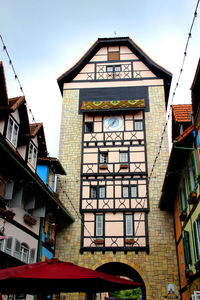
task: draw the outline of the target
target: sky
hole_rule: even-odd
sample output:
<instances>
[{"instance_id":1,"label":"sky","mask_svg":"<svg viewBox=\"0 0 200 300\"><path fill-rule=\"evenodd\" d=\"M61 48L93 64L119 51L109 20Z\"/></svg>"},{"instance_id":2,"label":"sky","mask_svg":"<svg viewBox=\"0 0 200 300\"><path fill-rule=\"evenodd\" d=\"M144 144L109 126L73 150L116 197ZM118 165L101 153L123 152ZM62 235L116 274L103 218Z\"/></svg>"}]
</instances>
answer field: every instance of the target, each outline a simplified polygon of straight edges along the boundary
<instances>
[{"instance_id":1,"label":"sky","mask_svg":"<svg viewBox=\"0 0 200 300\"><path fill-rule=\"evenodd\" d=\"M177 82L183 60L186 43L198 0L139 0L125 0L121 1L111 0L75 0L71 1L67 0L0 0L0 32L5 44L24 92L26 100L36 122L43 122L48 151L50 156L58 157L59 139L62 104L62 97L57 82L57 78L77 62L98 38L121 37L130 37L150 58L173 74L173 78L171 87L170 102ZM190 89L195 73L200 54L200 5L189 42L183 72L175 95L172 104L190 103L191 99ZM21 95L18 83L14 78L14 74L0 40L0 60L3 61L7 85L8 96L13 97ZM30 123L33 120L30 115Z\"/></svg>"}]
</instances>

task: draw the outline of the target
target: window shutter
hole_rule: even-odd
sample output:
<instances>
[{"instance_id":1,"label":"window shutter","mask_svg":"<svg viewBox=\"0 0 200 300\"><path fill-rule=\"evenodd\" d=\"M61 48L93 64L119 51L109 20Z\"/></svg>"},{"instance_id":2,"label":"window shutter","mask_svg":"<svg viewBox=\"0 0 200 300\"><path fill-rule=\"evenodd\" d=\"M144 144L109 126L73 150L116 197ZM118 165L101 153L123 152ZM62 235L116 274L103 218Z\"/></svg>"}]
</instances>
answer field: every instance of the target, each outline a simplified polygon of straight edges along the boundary
<instances>
[{"instance_id":1,"label":"window shutter","mask_svg":"<svg viewBox=\"0 0 200 300\"><path fill-rule=\"evenodd\" d=\"M187 209L188 205L187 196L186 192L186 188L185 179L184 182L183 189L184 195L184 199L185 209Z\"/></svg>"},{"instance_id":2,"label":"window shutter","mask_svg":"<svg viewBox=\"0 0 200 300\"><path fill-rule=\"evenodd\" d=\"M179 197L180 209L182 213L183 210L183 204L182 193L182 189L180 189L179 193Z\"/></svg>"},{"instance_id":3,"label":"window shutter","mask_svg":"<svg viewBox=\"0 0 200 300\"><path fill-rule=\"evenodd\" d=\"M190 168L187 169L188 181L189 191L190 193L192 189L191 186L191 179Z\"/></svg>"},{"instance_id":4,"label":"window shutter","mask_svg":"<svg viewBox=\"0 0 200 300\"><path fill-rule=\"evenodd\" d=\"M35 253L35 248L33 248L30 250L29 263L34 263Z\"/></svg>"},{"instance_id":5,"label":"window shutter","mask_svg":"<svg viewBox=\"0 0 200 300\"><path fill-rule=\"evenodd\" d=\"M10 255L11 255L12 243L13 238L12 237L8 237L7 241L6 239L5 252Z\"/></svg>"},{"instance_id":6,"label":"window shutter","mask_svg":"<svg viewBox=\"0 0 200 300\"><path fill-rule=\"evenodd\" d=\"M14 254L14 258L15 257L19 259L20 259L20 254L21 244L16 238L15 243Z\"/></svg>"},{"instance_id":7,"label":"window shutter","mask_svg":"<svg viewBox=\"0 0 200 300\"><path fill-rule=\"evenodd\" d=\"M197 176L196 169L195 158L193 153L192 158L192 170L193 172L194 184L196 190L198 186Z\"/></svg>"},{"instance_id":8,"label":"window shutter","mask_svg":"<svg viewBox=\"0 0 200 300\"><path fill-rule=\"evenodd\" d=\"M196 250L197 260L199 260L199 241L198 234L198 230L197 225L198 227L196 220L193 224L194 233L195 239Z\"/></svg>"},{"instance_id":9,"label":"window shutter","mask_svg":"<svg viewBox=\"0 0 200 300\"><path fill-rule=\"evenodd\" d=\"M190 248L189 233L190 232L184 231L184 236L183 240L184 250L185 257L186 269L189 269L189 265L192 264L191 253Z\"/></svg>"}]
</instances>

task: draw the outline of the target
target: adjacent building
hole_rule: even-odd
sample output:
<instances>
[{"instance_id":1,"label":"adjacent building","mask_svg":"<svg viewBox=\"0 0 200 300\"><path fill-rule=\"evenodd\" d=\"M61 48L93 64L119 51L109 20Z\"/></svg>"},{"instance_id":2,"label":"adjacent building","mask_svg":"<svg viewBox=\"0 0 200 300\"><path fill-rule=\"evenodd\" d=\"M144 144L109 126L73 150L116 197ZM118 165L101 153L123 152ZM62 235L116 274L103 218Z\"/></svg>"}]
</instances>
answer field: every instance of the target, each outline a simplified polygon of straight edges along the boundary
<instances>
[{"instance_id":1,"label":"adjacent building","mask_svg":"<svg viewBox=\"0 0 200 300\"><path fill-rule=\"evenodd\" d=\"M44 132L42 123L29 124L29 120L25 97L8 98L4 72L3 63L0 61L0 166L1 164L0 173L0 268L11 267L25 263L26 264L48 259L50 253L53 257L56 233L64 226L68 226L74 219L57 197L51 185L42 178L40 171L36 172L38 161L42 164L45 160L48 170L49 178L53 178L52 173L65 174L59 162L48 157ZM50 246L47 240L49 236L53 245ZM51 190L47 185L48 183L51 187ZM44 248L49 251L44 252Z\"/></svg>"},{"instance_id":2,"label":"adjacent building","mask_svg":"<svg viewBox=\"0 0 200 300\"><path fill-rule=\"evenodd\" d=\"M168 295L170 283L174 288L174 294L178 296L178 277L176 253L173 228L173 219L170 213L159 210L159 203L160 195L168 158L167 134L162 132L166 121L166 110L172 74L154 62L129 38L99 38L87 52L73 67L58 78L58 83L63 99L59 158L67 173L65 181L61 181L62 194L60 196L63 203L69 208L72 202L77 213L76 221L58 234L56 254L60 259L73 262L95 269L118 275L126 276L144 284L142 289L143 299L160 299ZM163 144L155 163L161 140ZM152 175L149 182L150 171Z\"/></svg>"}]
</instances>

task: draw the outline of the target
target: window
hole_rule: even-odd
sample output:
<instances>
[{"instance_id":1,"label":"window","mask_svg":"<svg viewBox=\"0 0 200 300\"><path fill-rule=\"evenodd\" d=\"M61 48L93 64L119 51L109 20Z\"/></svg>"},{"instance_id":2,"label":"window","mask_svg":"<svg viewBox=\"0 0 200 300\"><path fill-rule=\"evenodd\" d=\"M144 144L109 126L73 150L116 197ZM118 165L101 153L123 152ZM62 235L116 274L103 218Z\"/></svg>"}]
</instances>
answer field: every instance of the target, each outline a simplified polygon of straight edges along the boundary
<instances>
[{"instance_id":1,"label":"window","mask_svg":"<svg viewBox=\"0 0 200 300\"><path fill-rule=\"evenodd\" d=\"M129 190L128 186L122 186L122 198L128 198L129 196Z\"/></svg>"},{"instance_id":2,"label":"window","mask_svg":"<svg viewBox=\"0 0 200 300\"><path fill-rule=\"evenodd\" d=\"M190 236L188 231L184 231L183 241L184 251L185 259L186 269L189 269L192 263L191 253L190 242Z\"/></svg>"},{"instance_id":3,"label":"window","mask_svg":"<svg viewBox=\"0 0 200 300\"><path fill-rule=\"evenodd\" d=\"M139 131L143 130L143 121L135 121L134 123L135 131Z\"/></svg>"},{"instance_id":4,"label":"window","mask_svg":"<svg viewBox=\"0 0 200 300\"><path fill-rule=\"evenodd\" d=\"M21 244L20 255L21 261L26 262L24 263L28 263L29 255L29 250L25 244Z\"/></svg>"},{"instance_id":5,"label":"window","mask_svg":"<svg viewBox=\"0 0 200 300\"><path fill-rule=\"evenodd\" d=\"M108 52L108 60L110 61L119 60L120 59L119 54L120 54L119 51L111 51L113 52Z\"/></svg>"},{"instance_id":6,"label":"window","mask_svg":"<svg viewBox=\"0 0 200 300\"><path fill-rule=\"evenodd\" d=\"M12 143L14 147L17 147L17 141L18 137L19 127L12 117L10 116L9 116L7 128L6 138Z\"/></svg>"},{"instance_id":7,"label":"window","mask_svg":"<svg viewBox=\"0 0 200 300\"><path fill-rule=\"evenodd\" d=\"M99 189L99 198L105 198L106 196L106 191L105 186L100 186Z\"/></svg>"},{"instance_id":8,"label":"window","mask_svg":"<svg viewBox=\"0 0 200 300\"><path fill-rule=\"evenodd\" d=\"M11 255L12 245L12 241L13 241L12 237L8 237L8 238L5 242L5 252L10 255Z\"/></svg>"},{"instance_id":9,"label":"window","mask_svg":"<svg viewBox=\"0 0 200 300\"><path fill-rule=\"evenodd\" d=\"M120 163L127 163L128 161L128 152L120 152Z\"/></svg>"},{"instance_id":10,"label":"window","mask_svg":"<svg viewBox=\"0 0 200 300\"><path fill-rule=\"evenodd\" d=\"M136 198L137 196L137 186L131 186L131 198Z\"/></svg>"},{"instance_id":11,"label":"window","mask_svg":"<svg viewBox=\"0 0 200 300\"><path fill-rule=\"evenodd\" d=\"M30 141L29 147L28 158L28 162L35 168L36 168L37 160L37 155L38 151L34 144L31 142Z\"/></svg>"},{"instance_id":12,"label":"window","mask_svg":"<svg viewBox=\"0 0 200 300\"><path fill-rule=\"evenodd\" d=\"M93 131L93 122L85 122L85 126L84 130L85 128L85 133L92 133Z\"/></svg>"},{"instance_id":13,"label":"window","mask_svg":"<svg viewBox=\"0 0 200 300\"><path fill-rule=\"evenodd\" d=\"M133 215L131 214L126 214L125 217L125 224L126 236L133 236Z\"/></svg>"},{"instance_id":14,"label":"window","mask_svg":"<svg viewBox=\"0 0 200 300\"><path fill-rule=\"evenodd\" d=\"M192 154L192 162L191 166L188 169L188 178L189 192L195 191L196 187L196 175L195 164L194 157Z\"/></svg>"},{"instance_id":15,"label":"window","mask_svg":"<svg viewBox=\"0 0 200 300\"><path fill-rule=\"evenodd\" d=\"M200 258L200 215L199 213L198 217L193 224L194 233L195 241L196 255L198 261Z\"/></svg>"},{"instance_id":16,"label":"window","mask_svg":"<svg viewBox=\"0 0 200 300\"><path fill-rule=\"evenodd\" d=\"M107 164L108 162L108 152L100 152L100 164Z\"/></svg>"},{"instance_id":17,"label":"window","mask_svg":"<svg viewBox=\"0 0 200 300\"><path fill-rule=\"evenodd\" d=\"M102 214L98 214L97 216L96 214L96 231L95 229L96 236L103 236L103 216Z\"/></svg>"},{"instance_id":18,"label":"window","mask_svg":"<svg viewBox=\"0 0 200 300\"><path fill-rule=\"evenodd\" d=\"M29 259L29 263L34 263L35 255L35 249L31 249L30 252Z\"/></svg>"},{"instance_id":19,"label":"window","mask_svg":"<svg viewBox=\"0 0 200 300\"><path fill-rule=\"evenodd\" d=\"M108 73L107 76L108 79L116 78L120 79L121 65L112 66L110 65L108 66L106 66L106 72Z\"/></svg>"},{"instance_id":20,"label":"window","mask_svg":"<svg viewBox=\"0 0 200 300\"><path fill-rule=\"evenodd\" d=\"M183 184L179 191L179 195L180 205L181 212L187 209L187 200L186 193L185 180L184 180Z\"/></svg>"},{"instance_id":21,"label":"window","mask_svg":"<svg viewBox=\"0 0 200 300\"><path fill-rule=\"evenodd\" d=\"M95 186L91 186L90 192L90 196L92 199L97 198L97 187Z\"/></svg>"}]
</instances>

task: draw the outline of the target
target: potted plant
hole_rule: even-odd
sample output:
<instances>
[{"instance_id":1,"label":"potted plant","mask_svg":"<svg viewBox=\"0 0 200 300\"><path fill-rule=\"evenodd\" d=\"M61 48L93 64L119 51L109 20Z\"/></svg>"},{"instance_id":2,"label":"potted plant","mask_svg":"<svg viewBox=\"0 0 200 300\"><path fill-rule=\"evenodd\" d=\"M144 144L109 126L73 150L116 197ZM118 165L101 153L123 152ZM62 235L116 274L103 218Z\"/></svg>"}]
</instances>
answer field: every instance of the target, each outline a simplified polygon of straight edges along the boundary
<instances>
[{"instance_id":1,"label":"potted plant","mask_svg":"<svg viewBox=\"0 0 200 300\"><path fill-rule=\"evenodd\" d=\"M187 277L188 279L192 277L193 275L193 271L190 269L186 269L185 272L186 279Z\"/></svg>"},{"instance_id":2,"label":"potted plant","mask_svg":"<svg viewBox=\"0 0 200 300\"><path fill-rule=\"evenodd\" d=\"M53 246L55 244L55 240L49 237L45 237L45 243L46 243L51 246Z\"/></svg>"},{"instance_id":3,"label":"potted plant","mask_svg":"<svg viewBox=\"0 0 200 300\"><path fill-rule=\"evenodd\" d=\"M195 191L191 191L188 198L188 203L190 204L194 204L195 200L196 202L197 195Z\"/></svg>"},{"instance_id":4,"label":"potted plant","mask_svg":"<svg viewBox=\"0 0 200 300\"><path fill-rule=\"evenodd\" d=\"M12 211L11 210L7 210L6 213L6 217L11 218L9 219L13 219L15 215L16 214Z\"/></svg>"},{"instance_id":5,"label":"potted plant","mask_svg":"<svg viewBox=\"0 0 200 300\"><path fill-rule=\"evenodd\" d=\"M35 225L37 221L37 220L30 215L29 214L25 214L24 217L24 222L28 224L29 225Z\"/></svg>"},{"instance_id":6,"label":"potted plant","mask_svg":"<svg viewBox=\"0 0 200 300\"><path fill-rule=\"evenodd\" d=\"M186 219L187 215L187 213L186 208L184 211L183 209L179 217L180 219L180 221L184 221Z\"/></svg>"}]
</instances>

